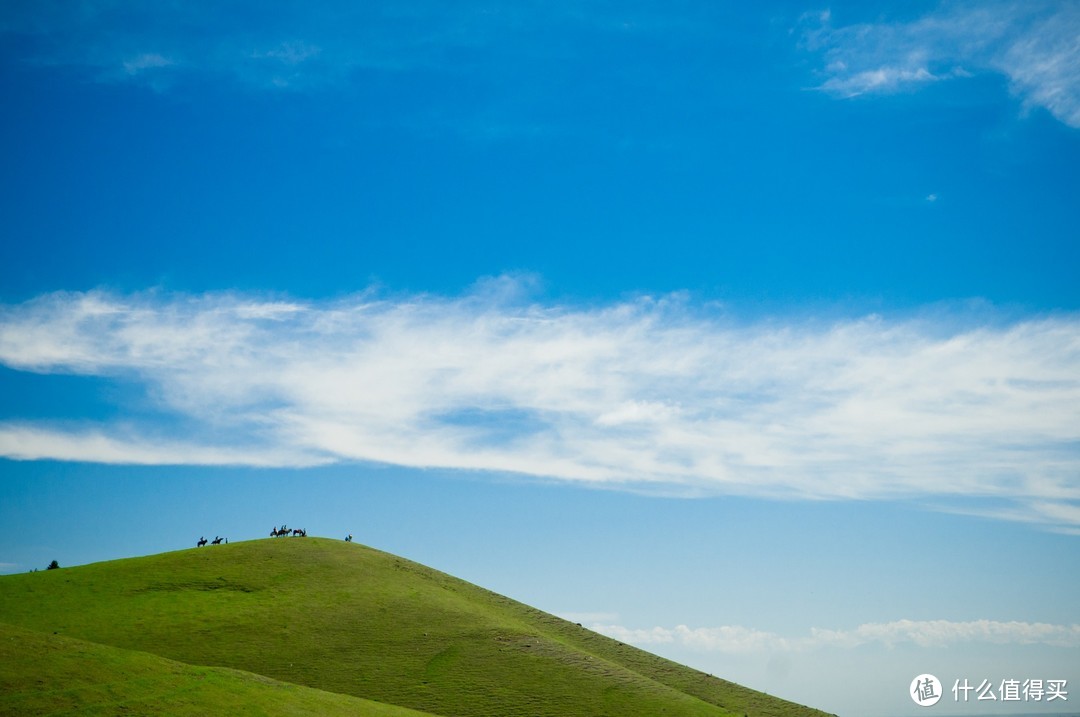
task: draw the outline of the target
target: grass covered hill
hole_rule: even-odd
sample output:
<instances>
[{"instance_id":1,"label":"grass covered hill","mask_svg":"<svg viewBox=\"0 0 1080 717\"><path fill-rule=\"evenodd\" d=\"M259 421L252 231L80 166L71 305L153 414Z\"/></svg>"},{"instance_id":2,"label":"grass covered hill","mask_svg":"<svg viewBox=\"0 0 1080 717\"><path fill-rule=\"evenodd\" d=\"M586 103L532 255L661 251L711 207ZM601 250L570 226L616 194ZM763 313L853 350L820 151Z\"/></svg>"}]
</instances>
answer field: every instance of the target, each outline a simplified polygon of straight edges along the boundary
<instances>
[{"instance_id":1,"label":"grass covered hill","mask_svg":"<svg viewBox=\"0 0 1080 717\"><path fill-rule=\"evenodd\" d=\"M0 623L0 715L112 715L181 717L283 715L298 717L432 717L426 713L277 681L262 676L227 668L191 666L142 652L132 651L20 628Z\"/></svg>"},{"instance_id":2,"label":"grass covered hill","mask_svg":"<svg viewBox=\"0 0 1080 717\"><path fill-rule=\"evenodd\" d=\"M251 692L270 691L283 683L313 688L311 695L333 693L450 717L696 715L705 716L808 717L822 713L715 678L642 651L416 563L354 543L314 538L253 541L0 578L0 622L42 634L46 641L70 638L88 655L66 666L78 673L78 664L86 664L85 685L94 685L92 673L106 663L136 662L147 670L172 671L175 680L190 685L199 675L183 670L213 666L241 672L207 671L202 679L246 681ZM9 685L18 680L9 667L2 677ZM38 653L47 654L45 643L31 641ZM25 680L34 678L29 661Z\"/></svg>"}]
</instances>

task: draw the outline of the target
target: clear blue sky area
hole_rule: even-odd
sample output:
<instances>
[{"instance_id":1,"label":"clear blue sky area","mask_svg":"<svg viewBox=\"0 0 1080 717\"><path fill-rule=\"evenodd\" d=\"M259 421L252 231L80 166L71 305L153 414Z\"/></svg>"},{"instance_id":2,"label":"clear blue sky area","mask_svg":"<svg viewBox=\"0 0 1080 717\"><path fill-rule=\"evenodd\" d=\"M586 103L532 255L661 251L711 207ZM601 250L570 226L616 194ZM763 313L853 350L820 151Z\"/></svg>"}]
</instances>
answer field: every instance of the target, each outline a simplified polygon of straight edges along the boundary
<instances>
[{"instance_id":1,"label":"clear blue sky area","mask_svg":"<svg viewBox=\"0 0 1080 717\"><path fill-rule=\"evenodd\" d=\"M908 684L932 671L946 688L938 714L1065 712L1079 698L963 703L949 691L957 680L1063 680L1080 691L1080 4L1074 2L674 3L185 3L12 1L0 6L0 518L0 573L187 548L201 535L254 540L284 522L396 552L713 673L848 717L918 714Z\"/></svg>"}]
</instances>

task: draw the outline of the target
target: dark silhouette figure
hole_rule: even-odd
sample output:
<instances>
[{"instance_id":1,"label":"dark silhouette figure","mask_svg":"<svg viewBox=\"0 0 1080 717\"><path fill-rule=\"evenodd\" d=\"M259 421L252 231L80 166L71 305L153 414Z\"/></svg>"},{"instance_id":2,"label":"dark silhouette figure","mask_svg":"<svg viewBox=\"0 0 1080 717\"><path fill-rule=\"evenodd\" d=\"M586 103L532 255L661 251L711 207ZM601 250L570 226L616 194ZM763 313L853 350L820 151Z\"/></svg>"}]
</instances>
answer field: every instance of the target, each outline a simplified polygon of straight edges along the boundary
<instances>
[{"instance_id":1,"label":"dark silhouette figure","mask_svg":"<svg viewBox=\"0 0 1080 717\"><path fill-rule=\"evenodd\" d=\"M215 537L215 538L211 543L211 544L216 545L218 545L222 543L223 538L219 537Z\"/></svg>"},{"instance_id":2,"label":"dark silhouette figure","mask_svg":"<svg viewBox=\"0 0 1080 717\"><path fill-rule=\"evenodd\" d=\"M201 537L199 541L197 543L197 547L201 547L207 544L208 540L204 537Z\"/></svg>"},{"instance_id":3,"label":"dark silhouette figure","mask_svg":"<svg viewBox=\"0 0 1080 717\"><path fill-rule=\"evenodd\" d=\"M54 558L47 567L47 570L50 570L59 569L60 567L57 561Z\"/></svg>"}]
</instances>

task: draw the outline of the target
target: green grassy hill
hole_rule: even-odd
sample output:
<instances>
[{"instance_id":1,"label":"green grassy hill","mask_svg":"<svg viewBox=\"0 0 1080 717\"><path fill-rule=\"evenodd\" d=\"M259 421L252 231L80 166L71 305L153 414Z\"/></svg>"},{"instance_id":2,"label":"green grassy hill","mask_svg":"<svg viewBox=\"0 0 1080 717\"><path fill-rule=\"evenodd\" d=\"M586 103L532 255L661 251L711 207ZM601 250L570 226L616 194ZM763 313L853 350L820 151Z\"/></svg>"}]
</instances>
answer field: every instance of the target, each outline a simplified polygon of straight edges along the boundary
<instances>
[{"instance_id":1,"label":"green grassy hill","mask_svg":"<svg viewBox=\"0 0 1080 717\"><path fill-rule=\"evenodd\" d=\"M191 666L152 655L24 629L0 623L0 715L46 715L53 714L203 717L210 715L250 716L270 714L295 717L433 717L429 714L273 680L262 676L226 668Z\"/></svg>"},{"instance_id":2,"label":"green grassy hill","mask_svg":"<svg viewBox=\"0 0 1080 717\"><path fill-rule=\"evenodd\" d=\"M313 537L247 542L0 578L0 621L42 632L155 655L194 666L225 667L319 690L454 717L691 715L808 716L825 714L720 680L633 648L424 566L356 544Z\"/></svg>"}]
</instances>

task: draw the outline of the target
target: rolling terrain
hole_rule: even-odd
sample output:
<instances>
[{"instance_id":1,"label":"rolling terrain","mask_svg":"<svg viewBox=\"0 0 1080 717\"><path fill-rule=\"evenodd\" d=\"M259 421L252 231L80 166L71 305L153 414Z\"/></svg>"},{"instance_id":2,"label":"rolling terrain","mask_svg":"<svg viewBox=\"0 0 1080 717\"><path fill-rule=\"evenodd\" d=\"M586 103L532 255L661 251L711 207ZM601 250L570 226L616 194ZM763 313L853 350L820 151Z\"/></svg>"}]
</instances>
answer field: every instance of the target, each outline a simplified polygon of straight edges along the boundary
<instances>
[{"instance_id":1,"label":"rolling terrain","mask_svg":"<svg viewBox=\"0 0 1080 717\"><path fill-rule=\"evenodd\" d=\"M42 674L65 674L75 688L72 704L110 698L94 685L110 681L108 664L138 667L167 694L170 678L178 691L212 703L242 688L251 694L251 705L271 694L287 694L298 702L291 712L274 702L273 714L306 714L304 704L339 697L357 702L341 708L355 714L397 715L386 704L446 717L697 715L703 716L820 717L825 713L778 699L665 660L422 565L358 544L318 538L259 540L0 578L0 615L5 643L25 643L34 660L17 660L0 671L5 692L33 695ZM222 702L221 712L237 712Z\"/></svg>"},{"instance_id":2,"label":"rolling terrain","mask_svg":"<svg viewBox=\"0 0 1080 717\"><path fill-rule=\"evenodd\" d=\"M291 715L295 717L431 717L426 713L277 681L262 676L226 668L192 666L152 655L20 628L0 623L0 715L46 715L50 714L187 716L226 715Z\"/></svg>"}]
</instances>

